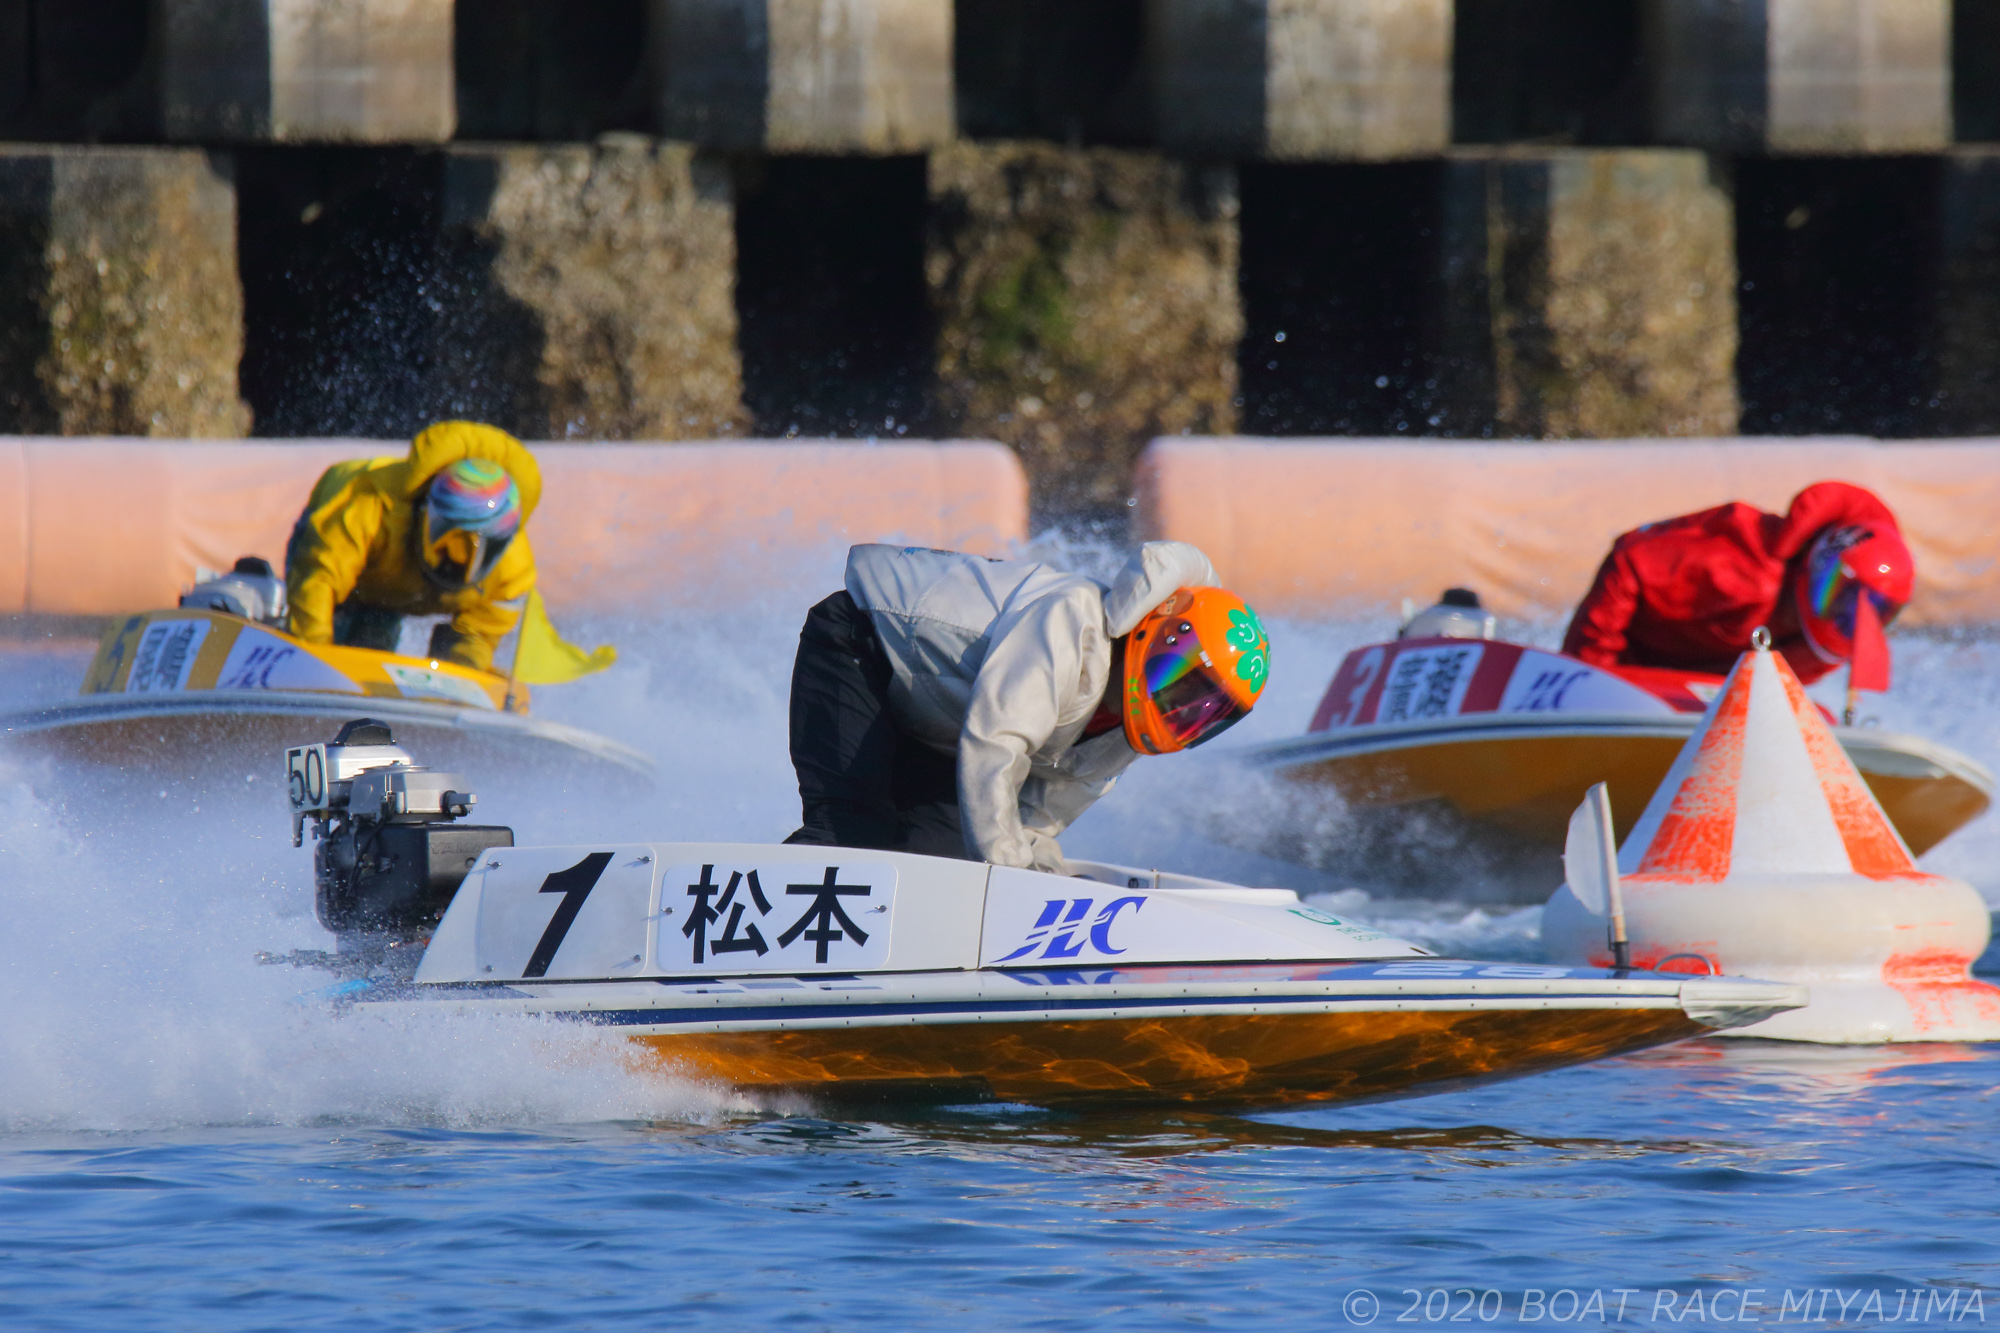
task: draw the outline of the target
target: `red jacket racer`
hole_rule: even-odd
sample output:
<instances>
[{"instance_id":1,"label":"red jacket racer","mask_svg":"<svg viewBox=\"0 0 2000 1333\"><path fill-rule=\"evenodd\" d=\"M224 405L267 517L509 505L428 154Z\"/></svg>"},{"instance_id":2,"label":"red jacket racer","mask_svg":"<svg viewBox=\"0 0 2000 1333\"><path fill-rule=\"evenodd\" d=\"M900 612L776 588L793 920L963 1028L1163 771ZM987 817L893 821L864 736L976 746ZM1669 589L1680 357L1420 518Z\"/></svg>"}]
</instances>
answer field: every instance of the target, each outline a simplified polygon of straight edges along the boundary
<instances>
[{"instance_id":1,"label":"red jacket racer","mask_svg":"<svg viewBox=\"0 0 2000 1333\"><path fill-rule=\"evenodd\" d=\"M1562 651L1595 665L1660 667L1715 674L1727 673L1760 625L1769 629L1773 643L1804 682L1820 679L1853 652L1854 601L1863 590L1873 592L1873 606L1861 616L1862 633L1880 643L1880 627L1908 600L1913 571L1893 513L1873 492L1847 483L1825 480L1801 490L1782 517L1738 502L1642 526L1618 537L1568 627ZM1810 578L1809 561L1841 560L1847 550L1868 554L1868 565L1853 576L1862 585L1846 602L1846 640L1822 629L1817 646L1807 632L1836 610L1825 606L1815 616L1811 588L1828 589L1834 584Z\"/></svg>"}]
</instances>

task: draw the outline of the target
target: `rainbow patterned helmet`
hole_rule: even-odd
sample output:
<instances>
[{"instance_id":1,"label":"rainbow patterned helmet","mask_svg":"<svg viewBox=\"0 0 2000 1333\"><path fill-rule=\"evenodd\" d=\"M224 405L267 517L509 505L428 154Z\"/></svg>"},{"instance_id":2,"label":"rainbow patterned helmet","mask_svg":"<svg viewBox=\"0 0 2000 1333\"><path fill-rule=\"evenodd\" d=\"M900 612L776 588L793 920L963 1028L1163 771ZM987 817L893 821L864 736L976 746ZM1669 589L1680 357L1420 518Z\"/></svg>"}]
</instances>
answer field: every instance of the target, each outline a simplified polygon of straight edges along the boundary
<instances>
[{"instance_id":1,"label":"rainbow patterned helmet","mask_svg":"<svg viewBox=\"0 0 2000 1333\"><path fill-rule=\"evenodd\" d=\"M1127 638L1124 659L1123 720L1127 742L1140 754L1158 754L1193 748L1226 730L1251 710L1265 685L1269 668L1269 641L1255 612L1237 596L1219 588L1183 588L1145 617Z\"/></svg>"},{"instance_id":2,"label":"rainbow patterned helmet","mask_svg":"<svg viewBox=\"0 0 2000 1333\"><path fill-rule=\"evenodd\" d=\"M1860 648L1863 655L1887 657L1881 631L1909 601L1913 589L1914 561L1899 532L1892 526L1839 525L1827 528L1814 539L1794 574L1794 591L1800 625L1808 645L1821 660L1832 663L1854 660L1858 636L1870 640ZM1862 598L1869 602L1872 615L1859 615Z\"/></svg>"},{"instance_id":3,"label":"rainbow patterned helmet","mask_svg":"<svg viewBox=\"0 0 2000 1333\"><path fill-rule=\"evenodd\" d=\"M477 585L490 574L521 527L522 505L518 486L502 467L487 459L469 458L451 463L431 480L420 501L419 547L426 575L444 587L461 588Z\"/></svg>"}]
</instances>

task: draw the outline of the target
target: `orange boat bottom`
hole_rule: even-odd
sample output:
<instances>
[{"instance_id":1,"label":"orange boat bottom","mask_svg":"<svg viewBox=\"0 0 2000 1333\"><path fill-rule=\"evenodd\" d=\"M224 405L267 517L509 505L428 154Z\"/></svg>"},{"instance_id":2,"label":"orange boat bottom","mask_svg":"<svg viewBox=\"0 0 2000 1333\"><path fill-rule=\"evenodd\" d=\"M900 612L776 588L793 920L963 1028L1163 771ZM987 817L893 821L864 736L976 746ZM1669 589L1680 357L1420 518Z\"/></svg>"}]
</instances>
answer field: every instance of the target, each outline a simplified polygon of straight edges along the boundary
<instances>
[{"instance_id":1,"label":"orange boat bottom","mask_svg":"<svg viewBox=\"0 0 2000 1333\"><path fill-rule=\"evenodd\" d=\"M1675 1008L1650 1009L1427 1011L1204 1015L1061 1022L974 1023L637 1036L631 1039L665 1072L757 1092L840 1096L980 1097L1048 1106L1170 1104L1268 1104L1364 1100L1431 1091L1544 1071L1662 1044L1710 1031Z\"/></svg>"}]
</instances>

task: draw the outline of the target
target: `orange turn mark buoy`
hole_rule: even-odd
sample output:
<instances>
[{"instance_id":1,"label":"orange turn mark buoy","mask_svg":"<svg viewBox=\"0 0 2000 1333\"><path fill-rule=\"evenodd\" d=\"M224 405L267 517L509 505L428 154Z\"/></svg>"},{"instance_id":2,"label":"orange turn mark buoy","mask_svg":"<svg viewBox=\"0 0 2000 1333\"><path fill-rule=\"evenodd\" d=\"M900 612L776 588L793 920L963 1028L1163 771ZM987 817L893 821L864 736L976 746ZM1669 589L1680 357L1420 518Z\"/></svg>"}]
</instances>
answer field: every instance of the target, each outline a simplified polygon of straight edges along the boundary
<instances>
[{"instance_id":1,"label":"orange turn mark buoy","mask_svg":"<svg viewBox=\"0 0 2000 1333\"><path fill-rule=\"evenodd\" d=\"M2000 990L1969 975L1990 937L1989 909L1978 893L1963 881L1922 872L1784 659L1761 646L1743 655L1619 852L1619 870L1632 958L1642 968L1672 957L1687 971L1698 958L1720 973L1805 983L1813 990L1811 1005L1741 1030L1739 1035L1835 1043L2000 1039ZM1543 909L1543 938L1551 959L1609 963L1604 920L1566 885Z\"/></svg>"},{"instance_id":2,"label":"orange turn mark buoy","mask_svg":"<svg viewBox=\"0 0 2000 1333\"><path fill-rule=\"evenodd\" d=\"M1712 705L1701 729L1688 742L1658 791L1672 791L1673 797L1656 822L1651 837L1641 844L1644 854L1636 867L1620 866L1622 873L1717 882L1727 877L1731 866L1737 823L1738 794L1749 692L1732 681Z\"/></svg>"}]
</instances>

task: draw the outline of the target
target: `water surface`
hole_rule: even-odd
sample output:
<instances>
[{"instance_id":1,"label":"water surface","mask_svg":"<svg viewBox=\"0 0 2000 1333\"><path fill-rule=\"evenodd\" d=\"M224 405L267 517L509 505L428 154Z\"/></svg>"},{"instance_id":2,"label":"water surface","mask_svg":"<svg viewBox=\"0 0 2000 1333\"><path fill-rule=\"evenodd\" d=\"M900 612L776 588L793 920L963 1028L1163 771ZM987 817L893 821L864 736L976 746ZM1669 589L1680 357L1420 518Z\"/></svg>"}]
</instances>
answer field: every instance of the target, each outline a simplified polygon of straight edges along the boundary
<instances>
[{"instance_id":1,"label":"water surface","mask_svg":"<svg viewBox=\"0 0 2000 1333\"><path fill-rule=\"evenodd\" d=\"M726 1092L635 1072L615 1036L544 1023L334 1013L309 998L315 974L255 964L257 951L320 947L306 853L292 850L276 777L258 772L196 803L168 771L140 799L75 772L0 759L0 896L11 954L0 980L0 1326L9 1329L410 1329L710 1327L1226 1328L1590 1324L1657 1326L1981 1323L2000 1262L1994 1163L2000 1063L1990 1047L1926 1046L1850 1051L1713 1040L1463 1093L1388 1104L1242 1115L1072 1116L1019 1107L845 1109L749 1104ZM797 607L594 627L626 651L613 673L538 698L541 711L647 748L663 761L657 788L594 804L549 798L532 773L476 774L482 817L514 824L522 841L782 837L797 815L784 748L784 696ZM1333 871L1299 872L1224 833L1298 818L1287 794L1231 765L1221 748L1144 764L1066 840L1074 854L1289 884L1448 952L1534 958L1536 912L1473 905L1451 874L1418 898L1388 898ZM1980 638L1903 639L1882 721L2000 761L2000 649ZM1272 692L1230 746L1300 730L1342 647L1382 636L1383 624L1281 626ZM88 646L53 644L0 651L0 709L69 692ZM1996 835L1983 823L1949 841L1925 862L1994 891ZM1338 811L1321 829L1338 867Z\"/></svg>"}]
</instances>

